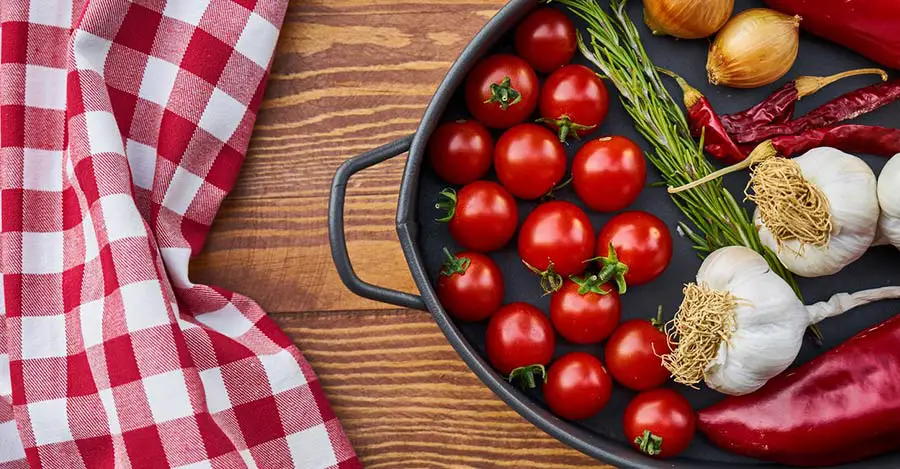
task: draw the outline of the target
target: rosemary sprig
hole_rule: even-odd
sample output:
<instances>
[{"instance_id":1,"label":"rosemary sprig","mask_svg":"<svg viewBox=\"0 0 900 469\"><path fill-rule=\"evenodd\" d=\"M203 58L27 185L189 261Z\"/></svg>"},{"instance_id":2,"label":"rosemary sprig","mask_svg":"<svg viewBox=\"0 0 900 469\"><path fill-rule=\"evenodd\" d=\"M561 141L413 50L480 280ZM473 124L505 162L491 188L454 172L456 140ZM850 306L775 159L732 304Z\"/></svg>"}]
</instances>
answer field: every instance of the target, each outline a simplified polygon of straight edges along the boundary
<instances>
[{"instance_id":1,"label":"rosemary sprig","mask_svg":"<svg viewBox=\"0 0 900 469\"><path fill-rule=\"evenodd\" d=\"M684 113L665 88L658 72L642 45L637 29L625 11L626 0L610 0L610 13L606 13L596 0L557 0L586 21L590 44L578 33L578 45L582 54L601 71L618 90L625 109L632 117L639 132L654 148L646 156L661 173L666 185L678 187L711 173L714 169L704 156L702 142L698 145L691 136ZM742 245L760 253L774 271L788 282L800 297L800 291L792 275L780 262L774 252L763 246L749 214L720 182L716 181L672 196L673 201L696 229L682 223L679 227L680 231L693 242L701 257L720 248L733 245Z\"/></svg>"}]
</instances>

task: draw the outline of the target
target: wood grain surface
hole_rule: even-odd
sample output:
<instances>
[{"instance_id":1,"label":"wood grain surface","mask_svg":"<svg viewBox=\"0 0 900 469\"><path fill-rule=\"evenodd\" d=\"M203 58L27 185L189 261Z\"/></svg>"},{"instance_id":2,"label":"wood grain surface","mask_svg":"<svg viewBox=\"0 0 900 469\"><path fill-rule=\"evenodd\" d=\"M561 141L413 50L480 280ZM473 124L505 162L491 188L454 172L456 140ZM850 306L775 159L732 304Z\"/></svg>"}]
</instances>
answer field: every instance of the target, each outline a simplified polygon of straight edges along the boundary
<instances>
[{"instance_id":1,"label":"wood grain surface","mask_svg":"<svg viewBox=\"0 0 900 469\"><path fill-rule=\"evenodd\" d=\"M288 10L265 99L238 185L222 206L203 254L191 264L192 280L229 288L256 299L296 342L316 370L335 409L364 464L370 468L554 468L599 467L596 462L554 440L513 412L481 383L454 352L427 313L401 310L359 298L342 287L331 260L327 237L327 198L333 173L342 161L413 132L434 90L462 48L504 2L500 0L294 0ZM346 212L349 251L357 272L365 279L390 288L415 291L394 230L397 193L404 161L401 157L360 173L349 182Z\"/></svg>"},{"instance_id":2,"label":"wood grain surface","mask_svg":"<svg viewBox=\"0 0 900 469\"><path fill-rule=\"evenodd\" d=\"M427 313L415 311L369 311L352 313L290 314L275 315L276 321L293 337L316 371L355 448L368 468L429 468L496 467L561 469L596 466L595 462L548 436L513 412L476 378L458 357Z\"/></svg>"},{"instance_id":3,"label":"wood grain surface","mask_svg":"<svg viewBox=\"0 0 900 469\"><path fill-rule=\"evenodd\" d=\"M203 255L194 264L194 277L199 281L237 289L259 301L270 312L383 309L385 305L363 300L342 288L331 261L326 228L327 199L333 173L343 160L412 133L435 89L461 50L503 2L496 0L442 1L302 0L291 3L280 39L267 92L238 185L224 204ZM394 223L399 182L405 159L401 157L360 173L350 181L346 214L350 254L361 277L388 287L410 291L415 289L396 239Z\"/></svg>"}]
</instances>

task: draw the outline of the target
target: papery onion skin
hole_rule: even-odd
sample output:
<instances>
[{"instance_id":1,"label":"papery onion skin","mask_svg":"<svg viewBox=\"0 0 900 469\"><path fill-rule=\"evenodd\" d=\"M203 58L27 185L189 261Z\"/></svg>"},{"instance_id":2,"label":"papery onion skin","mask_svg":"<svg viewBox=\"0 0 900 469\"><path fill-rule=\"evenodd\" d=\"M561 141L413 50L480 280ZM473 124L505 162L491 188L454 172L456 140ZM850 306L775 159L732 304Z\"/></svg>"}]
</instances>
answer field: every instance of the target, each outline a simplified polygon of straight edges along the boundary
<instances>
[{"instance_id":1,"label":"papery onion skin","mask_svg":"<svg viewBox=\"0 0 900 469\"><path fill-rule=\"evenodd\" d=\"M654 35L667 35L682 39L698 39L710 36L722 28L727 22L733 12L734 6L734 0L644 0L644 20Z\"/></svg>"},{"instance_id":2,"label":"papery onion skin","mask_svg":"<svg viewBox=\"0 0 900 469\"><path fill-rule=\"evenodd\" d=\"M794 17L765 8L748 9L735 16L722 28L710 47L707 64L709 83L737 88L755 88L773 83L788 73L796 60L799 50L799 27L801 19L798 15Z\"/></svg>"}]
</instances>

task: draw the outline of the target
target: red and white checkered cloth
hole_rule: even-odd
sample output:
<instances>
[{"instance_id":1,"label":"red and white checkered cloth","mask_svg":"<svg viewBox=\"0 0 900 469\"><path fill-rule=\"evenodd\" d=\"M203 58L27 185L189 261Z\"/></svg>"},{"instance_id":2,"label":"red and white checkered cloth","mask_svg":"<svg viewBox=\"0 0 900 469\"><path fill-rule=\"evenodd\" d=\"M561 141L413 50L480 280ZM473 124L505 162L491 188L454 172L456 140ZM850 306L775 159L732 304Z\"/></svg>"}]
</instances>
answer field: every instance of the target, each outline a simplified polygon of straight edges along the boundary
<instances>
[{"instance_id":1,"label":"red and white checkered cloth","mask_svg":"<svg viewBox=\"0 0 900 469\"><path fill-rule=\"evenodd\" d=\"M194 468L351 468L360 466L312 371L293 344L253 301L233 293L189 282L188 257L200 251L219 205L238 177L286 7L284 0L0 0L0 311L0 467L97 468L189 467Z\"/></svg>"}]
</instances>

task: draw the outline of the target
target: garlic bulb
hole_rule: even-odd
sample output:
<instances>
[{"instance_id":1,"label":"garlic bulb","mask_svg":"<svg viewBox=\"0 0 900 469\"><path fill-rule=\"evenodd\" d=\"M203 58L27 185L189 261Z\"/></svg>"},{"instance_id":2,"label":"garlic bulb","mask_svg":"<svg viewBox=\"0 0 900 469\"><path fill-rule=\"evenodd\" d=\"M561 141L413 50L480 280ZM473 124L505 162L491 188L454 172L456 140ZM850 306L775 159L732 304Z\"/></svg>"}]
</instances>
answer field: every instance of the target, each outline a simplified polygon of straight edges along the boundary
<instances>
[{"instance_id":1,"label":"garlic bulb","mask_svg":"<svg viewBox=\"0 0 900 469\"><path fill-rule=\"evenodd\" d=\"M743 11L731 19L721 30L710 47L707 64L708 80L715 85L723 85L738 88L753 88L771 84L785 75L791 68L797 57L799 48L799 26L801 18L797 16L791 16L765 8L757 8Z\"/></svg>"},{"instance_id":2,"label":"garlic bulb","mask_svg":"<svg viewBox=\"0 0 900 469\"><path fill-rule=\"evenodd\" d=\"M824 147L814 149L794 159L770 158L757 165L751 178L754 193L748 197L757 203L754 220L763 244L774 251L788 270L803 277L816 277L834 274L861 257L871 245L875 237L879 214L875 175L869 166L861 159L833 148ZM779 174L772 176L764 172L771 167L783 172L792 167L799 171L800 182L789 183L787 178ZM825 210L824 214L818 214L812 205L819 203L819 211ZM828 218L828 223L812 223ZM786 190L785 184L790 184L790 190Z\"/></svg>"},{"instance_id":3,"label":"garlic bulb","mask_svg":"<svg viewBox=\"0 0 900 469\"><path fill-rule=\"evenodd\" d=\"M809 326L858 306L885 299L900 298L900 287L887 287L863 291L853 294L840 293L825 302L804 306L788 284L771 269L765 259L754 251L744 247L734 246L717 250L706 258L697 274L696 282L685 287L685 298L674 319L666 327L674 352L663 357L663 363L679 383L693 385L703 381L711 388L728 395L741 395L751 393L788 368L799 352L805 329Z\"/></svg>"},{"instance_id":4,"label":"garlic bulb","mask_svg":"<svg viewBox=\"0 0 900 469\"><path fill-rule=\"evenodd\" d=\"M878 225L879 234L887 244L891 244L900 250L900 154L892 157L884 167L879 177L877 188L878 201L881 209L881 214Z\"/></svg>"},{"instance_id":5,"label":"garlic bulb","mask_svg":"<svg viewBox=\"0 0 900 469\"><path fill-rule=\"evenodd\" d=\"M731 16L734 8L734 0L644 0L644 20L654 35L668 35L683 39L696 39L708 37L722 28Z\"/></svg>"}]
</instances>

